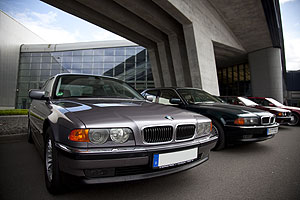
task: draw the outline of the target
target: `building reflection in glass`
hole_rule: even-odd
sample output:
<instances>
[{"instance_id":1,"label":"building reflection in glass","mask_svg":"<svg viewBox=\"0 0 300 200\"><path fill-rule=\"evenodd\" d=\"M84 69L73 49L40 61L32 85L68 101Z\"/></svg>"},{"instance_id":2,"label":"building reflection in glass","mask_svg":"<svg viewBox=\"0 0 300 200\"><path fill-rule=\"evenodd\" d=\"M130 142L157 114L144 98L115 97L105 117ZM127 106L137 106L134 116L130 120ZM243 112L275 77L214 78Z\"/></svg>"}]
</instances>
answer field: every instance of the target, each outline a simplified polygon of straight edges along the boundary
<instances>
[{"instance_id":1,"label":"building reflection in glass","mask_svg":"<svg viewBox=\"0 0 300 200\"><path fill-rule=\"evenodd\" d=\"M130 46L128 47L107 48L76 50L68 51L46 52L39 53L33 52L21 52L19 70L17 90L17 103L16 108L29 108L30 101L28 94L29 89L39 89L45 81L51 76L61 73L82 73L115 77L128 83L137 90L141 91L145 89L154 87L154 83L147 50L145 48L138 46Z\"/></svg>"}]
</instances>

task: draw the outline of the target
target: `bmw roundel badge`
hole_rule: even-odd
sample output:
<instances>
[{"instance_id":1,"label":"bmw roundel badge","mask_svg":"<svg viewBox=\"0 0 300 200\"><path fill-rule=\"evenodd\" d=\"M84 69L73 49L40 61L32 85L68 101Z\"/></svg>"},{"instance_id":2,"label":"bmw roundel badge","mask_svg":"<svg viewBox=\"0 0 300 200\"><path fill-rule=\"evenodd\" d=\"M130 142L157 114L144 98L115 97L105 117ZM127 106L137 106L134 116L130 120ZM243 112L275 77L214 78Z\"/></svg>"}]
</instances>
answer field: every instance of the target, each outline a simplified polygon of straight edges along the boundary
<instances>
[{"instance_id":1,"label":"bmw roundel badge","mask_svg":"<svg viewBox=\"0 0 300 200\"><path fill-rule=\"evenodd\" d=\"M174 118L170 116L166 115L168 116L165 116L165 119L172 120L174 120Z\"/></svg>"}]
</instances>

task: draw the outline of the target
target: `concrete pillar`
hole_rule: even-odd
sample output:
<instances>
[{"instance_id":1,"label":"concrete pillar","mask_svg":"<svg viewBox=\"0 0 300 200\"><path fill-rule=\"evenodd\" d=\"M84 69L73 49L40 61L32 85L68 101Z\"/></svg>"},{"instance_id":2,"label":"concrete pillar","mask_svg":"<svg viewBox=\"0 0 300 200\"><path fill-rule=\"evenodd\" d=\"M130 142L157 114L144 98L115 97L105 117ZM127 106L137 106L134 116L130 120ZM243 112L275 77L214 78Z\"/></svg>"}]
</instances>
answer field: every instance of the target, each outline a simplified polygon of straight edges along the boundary
<instances>
[{"instance_id":1,"label":"concrete pillar","mask_svg":"<svg viewBox=\"0 0 300 200\"><path fill-rule=\"evenodd\" d=\"M185 86L184 73L184 71L182 61L180 54L180 50L179 43L177 35L173 34L174 35L169 36L169 40L170 48L172 56L172 58L174 69L176 82L176 86L182 87Z\"/></svg>"},{"instance_id":2,"label":"concrete pillar","mask_svg":"<svg viewBox=\"0 0 300 200\"><path fill-rule=\"evenodd\" d=\"M147 49L148 52L151 65L152 73L154 81L155 88L156 87L164 87L163 79L162 75L162 71L160 63L158 56L158 53L154 50L156 49Z\"/></svg>"},{"instance_id":3,"label":"concrete pillar","mask_svg":"<svg viewBox=\"0 0 300 200\"><path fill-rule=\"evenodd\" d=\"M200 73L198 56L197 55L197 47L195 41L194 29L192 24L188 24L190 25L184 25L183 28L185 39L188 62L189 62L189 67L191 82L191 87L194 87L202 89L202 83Z\"/></svg>"},{"instance_id":4,"label":"concrete pillar","mask_svg":"<svg viewBox=\"0 0 300 200\"><path fill-rule=\"evenodd\" d=\"M248 54L248 58L250 67L251 75L251 80L252 92L253 96L262 97L271 97L283 103L283 94L282 71L281 52L279 48L268 48L253 52Z\"/></svg>"},{"instance_id":5,"label":"concrete pillar","mask_svg":"<svg viewBox=\"0 0 300 200\"><path fill-rule=\"evenodd\" d=\"M157 42L158 54L161 65L162 75L165 88L166 87L176 86L176 83L174 71L170 49L170 47L166 46L167 45L163 42L159 42L158 44ZM151 61L151 58L150 59Z\"/></svg>"},{"instance_id":6,"label":"concrete pillar","mask_svg":"<svg viewBox=\"0 0 300 200\"><path fill-rule=\"evenodd\" d=\"M203 33L199 30L194 31L194 27L191 23L191 25L187 25L182 28L184 28L185 40L186 43L189 62L189 66L191 77L192 83L192 87L200 88L214 95L219 95L218 79L217 78L216 65L214 53L213 43L211 39L202 34Z\"/></svg>"}]
</instances>

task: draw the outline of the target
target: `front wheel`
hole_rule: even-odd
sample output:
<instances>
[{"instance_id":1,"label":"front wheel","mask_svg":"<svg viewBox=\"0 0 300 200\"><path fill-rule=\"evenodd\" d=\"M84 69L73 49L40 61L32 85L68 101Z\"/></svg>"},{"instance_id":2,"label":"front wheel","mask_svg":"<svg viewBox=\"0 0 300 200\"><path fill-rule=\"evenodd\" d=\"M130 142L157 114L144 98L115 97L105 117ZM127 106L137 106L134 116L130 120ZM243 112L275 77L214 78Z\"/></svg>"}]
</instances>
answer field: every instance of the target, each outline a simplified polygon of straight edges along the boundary
<instances>
[{"instance_id":1,"label":"front wheel","mask_svg":"<svg viewBox=\"0 0 300 200\"><path fill-rule=\"evenodd\" d=\"M224 149L226 145L224 130L222 126L218 121L212 120L212 135L217 136L218 136L218 140L215 146L212 150L216 150L216 151Z\"/></svg>"},{"instance_id":2,"label":"front wheel","mask_svg":"<svg viewBox=\"0 0 300 200\"><path fill-rule=\"evenodd\" d=\"M292 113L291 116L292 116L292 120L287 124L293 126L294 126L298 124L299 122L299 115L295 113Z\"/></svg>"},{"instance_id":3,"label":"front wheel","mask_svg":"<svg viewBox=\"0 0 300 200\"><path fill-rule=\"evenodd\" d=\"M61 193L63 189L63 187L61 179L61 174L59 170L58 159L58 153L54 145L54 141L51 128L48 128L45 135L44 154L44 161L45 181L47 189L50 193L55 194Z\"/></svg>"}]
</instances>

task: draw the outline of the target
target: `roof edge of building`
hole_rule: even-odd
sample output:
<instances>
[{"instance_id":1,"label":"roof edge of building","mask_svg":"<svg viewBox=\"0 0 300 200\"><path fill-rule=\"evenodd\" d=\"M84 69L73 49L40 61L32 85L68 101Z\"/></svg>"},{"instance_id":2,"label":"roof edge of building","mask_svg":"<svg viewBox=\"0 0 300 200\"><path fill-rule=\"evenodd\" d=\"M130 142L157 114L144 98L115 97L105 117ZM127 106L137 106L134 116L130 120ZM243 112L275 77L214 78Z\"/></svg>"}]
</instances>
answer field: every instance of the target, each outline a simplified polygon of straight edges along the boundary
<instances>
[{"instance_id":1,"label":"roof edge of building","mask_svg":"<svg viewBox=\"0 0 300 200\"><path fill-rule=\"evenodd\" d=\"M23 44L21 47L21 52L49 52L60 51L81 50L85 49L106 48L120 47L133 46L138 46L138 44L132 42L127 40L111 40L109 41L102 41L82 42L73 43L53 44Z\"/></svg>"}]
</instances>

